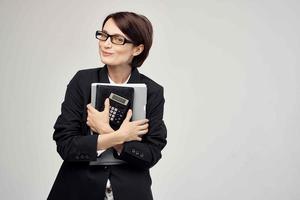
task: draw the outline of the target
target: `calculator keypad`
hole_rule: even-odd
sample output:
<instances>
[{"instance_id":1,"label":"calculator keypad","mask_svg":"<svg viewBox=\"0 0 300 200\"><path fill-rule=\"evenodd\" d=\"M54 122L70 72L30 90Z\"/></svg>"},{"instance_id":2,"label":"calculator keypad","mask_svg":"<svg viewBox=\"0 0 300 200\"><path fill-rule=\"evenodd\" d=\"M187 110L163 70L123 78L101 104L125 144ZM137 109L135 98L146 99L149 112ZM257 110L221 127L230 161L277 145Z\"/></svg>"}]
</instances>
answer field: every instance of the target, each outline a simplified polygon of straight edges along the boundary
<instances>
[{"instance_id":1,"label":"calculator keypad","mask_svg":"<svg viewBox=\"0 0 300 200\"><path fill-rule=\"evenodd\" d=\"M111 122L112 121L113 121L117 123L118 124L120 124L122 118L124 114L122 111L117 108L113 106L110 106L109 117Z\"/></svg>"}]
</instances>

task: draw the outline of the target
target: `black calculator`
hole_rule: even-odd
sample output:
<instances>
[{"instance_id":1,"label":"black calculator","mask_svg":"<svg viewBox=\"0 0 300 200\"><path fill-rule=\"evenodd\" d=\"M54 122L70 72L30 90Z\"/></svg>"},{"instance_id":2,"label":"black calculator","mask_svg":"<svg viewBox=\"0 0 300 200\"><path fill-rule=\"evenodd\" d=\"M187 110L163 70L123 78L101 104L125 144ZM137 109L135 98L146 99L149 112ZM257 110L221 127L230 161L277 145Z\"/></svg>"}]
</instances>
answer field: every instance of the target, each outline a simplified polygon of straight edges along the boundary
<instances>
[{"instance_id":1,"label":"black calculator","mask_svg":"<svg viewBox=\"0 0 300 200\"><path fill-rule=\"evenodd\" d=\"M98 85L96 91L97 89L95 105L96 109L100 111L101 113L104 109L104 102L106 98L109 98L110 105L109 112L109 123L112 128L112 129L117 130L121 125L123 121L126 117L128 110L133 108L134 92L134 88L130 87L119 86L113 85Z\"/></svg>"},{"instance_id":2,"label":"black calculator","mask_svg":"<svg viewBox=\"0 0 300 200\"><path fill-rule=\"evenodd\" d=\"M122 123L126 116L127 112L129 108L129 102L130 100L123 97L114 93L111 93L109 97L110 102L109 115L110 123L112 126L116 126L119 127Z\"/></svg>"}]
</instances>

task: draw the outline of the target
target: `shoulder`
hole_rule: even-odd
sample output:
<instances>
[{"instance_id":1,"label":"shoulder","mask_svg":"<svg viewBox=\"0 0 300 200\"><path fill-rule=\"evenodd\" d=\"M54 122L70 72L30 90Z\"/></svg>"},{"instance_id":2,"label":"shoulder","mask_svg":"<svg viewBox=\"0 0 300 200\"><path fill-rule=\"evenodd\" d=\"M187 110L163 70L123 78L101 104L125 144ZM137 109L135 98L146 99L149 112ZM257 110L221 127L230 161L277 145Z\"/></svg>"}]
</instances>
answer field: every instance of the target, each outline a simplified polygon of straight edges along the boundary
<instances>
[{"instance_id":1,"label":"shoulder","mask_svg":"<svg viewBox=\"0 0 300 200\"><path fill-rule=\"evenodd\" d=\"M89 68L81 69L74 73L74 75L70 81L71 85L72 83L82 85L88 84L92 81L97 80L99 72L101 68L102 67L97 67L95 68Z\"/></svg>"},{"instance_id":2,"label":"shoulder","mask_svg":"<svg viewBox=\"0 0 300 200\"><path fill-rule=\"evenodd\" d=\"M101 68L102 67L97 67L95 68L87 68L78 70L75 74L74 77L75 78L78 80L92 78L90 77L97 76Z\"/></svg>"},{"instance_id":3,"label":"shoulder","mask_svg":"<svg viewBox=\"0 0 300 200\"><path fill-rule=\"evenodd\" d=\"M70 90L73 90L81 94L84 94L90 91L90 89L91 83L96 82L97 82L99 70L102 69L98 67L96 68L89 68L81 69L74 73L73 77L72 77L67 86Z\"/></svg>"}]
</instances>

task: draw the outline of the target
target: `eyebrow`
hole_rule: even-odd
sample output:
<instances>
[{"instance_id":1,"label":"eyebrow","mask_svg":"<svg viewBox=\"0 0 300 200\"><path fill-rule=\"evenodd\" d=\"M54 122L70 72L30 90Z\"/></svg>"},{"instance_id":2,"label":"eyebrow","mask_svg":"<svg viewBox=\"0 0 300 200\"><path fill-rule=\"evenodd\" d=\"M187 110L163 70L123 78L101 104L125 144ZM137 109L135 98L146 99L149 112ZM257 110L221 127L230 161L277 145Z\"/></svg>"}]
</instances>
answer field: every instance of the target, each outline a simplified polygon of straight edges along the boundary
<instances>
[{"instance_id":1,"label":"eyebrow","mask_svg":"<svg viewBox=\"0 0 300 200\"><path fill-rule=\"evenodd\" d=\"M125 38L126 38L126 37L120 34L111 34L109 35L114 35L121 36ZM103 29L102 31L108 34L108 32L107 31Z\"/></svg>"}]
</instances>

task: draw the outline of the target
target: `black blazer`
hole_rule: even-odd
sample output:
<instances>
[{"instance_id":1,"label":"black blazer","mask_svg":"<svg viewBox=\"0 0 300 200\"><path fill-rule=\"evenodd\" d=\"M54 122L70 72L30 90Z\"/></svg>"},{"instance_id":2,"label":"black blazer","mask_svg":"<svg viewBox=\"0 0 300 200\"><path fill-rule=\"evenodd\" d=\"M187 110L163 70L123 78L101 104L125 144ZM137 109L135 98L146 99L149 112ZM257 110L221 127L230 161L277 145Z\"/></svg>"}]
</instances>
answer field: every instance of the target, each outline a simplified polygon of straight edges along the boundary
<instances>
[{"instance_id":1,"label":"black blazer","mask_svg":"<svg viewBox=\"0 0 300 200\"><path fill-rule=\"evenodd\" d=\"M98 135L91 135L90 130L86 123L87 117L87 112L86 105L91 102L91 83L98 82L109 83L107 65L100 68L96 68L79 70L71 80L67 86L64 100L61 106L61 113L58 117L54 125L53 139L55 140L57 147L57 151L63 160L63 162L47 199L50 200L103 200L105 193L105 189L108 177L111 183L115 200L153 200L151 188L152 182L149 171L161 158L161 152L167 143L167 130L163 120L163 113L165 100L163 94L163 87L158 84L146 76L138 72L138 68L133 68L128 83L145 83L147 86L147 96L146 117L149 121L148 133L143 136L141 141L136 141L126 142L120 155L114 150L114 156L119 159L126 161L127 164L107 166L89 166L89 161L96 160L97 154L97 141Z\"/></svg>"}]
</instances>

